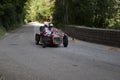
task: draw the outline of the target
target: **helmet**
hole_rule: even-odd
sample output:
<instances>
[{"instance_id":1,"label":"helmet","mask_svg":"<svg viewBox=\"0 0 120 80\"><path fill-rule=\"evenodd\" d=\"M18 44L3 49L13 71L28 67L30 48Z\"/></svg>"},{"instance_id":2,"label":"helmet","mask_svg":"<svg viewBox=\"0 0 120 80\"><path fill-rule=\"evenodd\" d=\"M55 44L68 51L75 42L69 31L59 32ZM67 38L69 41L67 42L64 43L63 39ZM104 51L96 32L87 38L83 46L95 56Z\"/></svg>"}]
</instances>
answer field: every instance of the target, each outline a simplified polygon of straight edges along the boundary
<instances>
[{"instance_id":1,"label":"helmet","mask_svg":"<svg viewBox=\"0 0 120 80\"><path fill-rule=\"evenodd\" d=\"M50 26L53 27L53 24L51 22Z\"/></svg>"}]
</instances>

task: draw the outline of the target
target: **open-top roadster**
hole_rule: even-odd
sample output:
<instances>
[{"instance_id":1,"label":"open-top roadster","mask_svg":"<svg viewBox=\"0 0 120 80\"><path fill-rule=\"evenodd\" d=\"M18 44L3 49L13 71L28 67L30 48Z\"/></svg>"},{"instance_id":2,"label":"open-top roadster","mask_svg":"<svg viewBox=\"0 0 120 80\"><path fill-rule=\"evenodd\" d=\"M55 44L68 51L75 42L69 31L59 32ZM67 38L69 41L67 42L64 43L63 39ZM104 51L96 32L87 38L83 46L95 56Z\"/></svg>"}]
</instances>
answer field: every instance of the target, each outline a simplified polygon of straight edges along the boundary
<instances>
[{"instance_id":1,"label":"open-top roadster","mask_svg":"<svg viewBox=\"0 0 120 80\"><path fill-rule=\"evenodd\" d=\"M67 34L64 33L60 31L61 32L57 31L55 31L49 34L44 33L46 32L42 32L42 34L40 34L36 33L35 36L35 41L37 45L40 43L41 43L42 47L45 48L47 46L58 46L62 44L63 44L64 47L67 47L68 45L68 38Z\"/></svg>"}]
</instances>

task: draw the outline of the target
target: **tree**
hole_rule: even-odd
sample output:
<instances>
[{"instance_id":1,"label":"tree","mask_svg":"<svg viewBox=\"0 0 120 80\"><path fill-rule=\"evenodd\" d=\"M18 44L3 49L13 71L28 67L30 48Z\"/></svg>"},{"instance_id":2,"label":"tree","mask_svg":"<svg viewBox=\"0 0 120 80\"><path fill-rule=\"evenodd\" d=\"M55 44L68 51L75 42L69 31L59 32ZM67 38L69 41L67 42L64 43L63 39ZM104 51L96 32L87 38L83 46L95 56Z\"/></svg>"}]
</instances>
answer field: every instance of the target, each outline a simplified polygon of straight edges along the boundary
<instances>
[{"instance_id":1,"label":"tree","mask_svg":"<svg viewBox=\"0 0 120 80\"><path fill-rule=\"evenodd\" d=\"M116 24L120 24L120 2L117 0L56 0L55 5L55 15L56 13L59 17L59 19L56 19L56 22L62 22L64 24L70 24L83 25L91 27L108 28L110 27L108 26L114 26Z\"/></svg>"},{"instance_id":2,"label":"tree","mask_svg":"<svg viewBox=\"0 0 120 80\"><path fill-rule=\"evenodd\" d=\"M26 3L25 7L26 13L26 17L25 21L28 22L29 20L33 21L37 20L42 21L46 20L50 17L49 16L53 14L54 6L54 0L33 0L35 1L31 0L28 0Z\"/></svg>"},{"instance_id":3,"label":"tree","mask_svg":"<svg viewBox=\"0 0 120 80\"><path fill-rule=\"evenodd\" d=\"M26 0L22 1L18 0L1 0L0 5L0 21L2 26L3 24L3 27L7 30L8 30L14 27L23 22L24 15L22 14L24 13L23 10L24 4Z\"/></svg>"}]
</instances>

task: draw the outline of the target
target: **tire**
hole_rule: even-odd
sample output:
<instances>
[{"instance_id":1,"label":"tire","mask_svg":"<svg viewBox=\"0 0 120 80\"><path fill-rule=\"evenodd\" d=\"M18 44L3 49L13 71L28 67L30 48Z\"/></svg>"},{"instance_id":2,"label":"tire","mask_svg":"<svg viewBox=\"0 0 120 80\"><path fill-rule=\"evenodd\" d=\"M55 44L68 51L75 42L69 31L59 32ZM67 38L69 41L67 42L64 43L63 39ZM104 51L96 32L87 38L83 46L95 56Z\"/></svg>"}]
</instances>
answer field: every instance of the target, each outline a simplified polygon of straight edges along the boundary
<instances>
[{"instance_id":1,"label":"tire","mask_svg":"<svg viewBox=\"0 0 120 80\"><path fill-rule=\"evenodd\" d=\"M68 46L68 38L69 37L65 36L63 38L63 46L66 47Z\"/></svg>"},{"instance_id":2,"label":"tire","mask_svg":"<svg viewBox=\"0 0 120 80\"><path fill-rule=\"evenodd\" d=\"M42 40L42 47L45 48L46 48L47 44L46 43L46 37L43 37Z\"/></svg>"},{"instance_id":3,"label":"tire","mask_svg":"<svg viewBox=\"0 0 120 80\"><path fill-rule=\"evenodd\" d=\"M36 45L39 45L40 37L40 35L39 34L35 34L35 39Z\"/></svg>"}]
</instances>

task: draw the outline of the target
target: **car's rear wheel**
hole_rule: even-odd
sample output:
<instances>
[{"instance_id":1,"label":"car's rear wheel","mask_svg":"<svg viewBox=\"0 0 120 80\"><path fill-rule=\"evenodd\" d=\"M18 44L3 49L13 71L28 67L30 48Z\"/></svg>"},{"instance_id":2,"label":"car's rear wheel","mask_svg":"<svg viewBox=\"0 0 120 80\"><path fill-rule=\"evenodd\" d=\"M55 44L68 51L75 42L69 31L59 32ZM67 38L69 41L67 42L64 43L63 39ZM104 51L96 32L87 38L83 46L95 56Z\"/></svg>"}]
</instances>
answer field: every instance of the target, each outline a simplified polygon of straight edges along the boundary
<instances>
[{"instance_id":1,"label":"car's rear wheel","mask_svg":"<svg viewBox=\"0 0 120 80\"><path fill-rule=\"evenodd\" d=\"M38 45L40 40L40 35L39 34L35 34L35 39L36 45Z\"/></svg>"},{"instance_id":2,"label":"car's rear wheel","mask_svg":"<svg viewBox=\"0 0 120 80\"><path fill-rule=\"evenodd\" d=\"M47 46L46 41L46 37L43 37L42 40L42 47L45 48Z\"/></svg>"}]
</instances>

